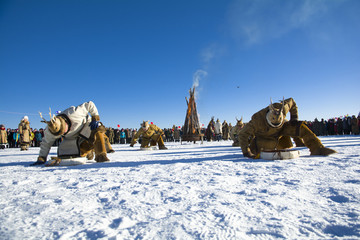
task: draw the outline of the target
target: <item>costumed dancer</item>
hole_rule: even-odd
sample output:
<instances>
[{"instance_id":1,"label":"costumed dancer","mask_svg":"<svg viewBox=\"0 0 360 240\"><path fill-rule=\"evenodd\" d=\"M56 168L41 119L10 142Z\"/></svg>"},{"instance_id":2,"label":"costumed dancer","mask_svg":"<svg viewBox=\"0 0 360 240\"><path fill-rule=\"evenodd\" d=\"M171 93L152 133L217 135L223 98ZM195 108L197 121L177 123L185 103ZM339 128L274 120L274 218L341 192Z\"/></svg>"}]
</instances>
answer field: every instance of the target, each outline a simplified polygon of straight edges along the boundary
<instances>
[{"instance_id":1,"label":"costumed dancer","mask_svg":"<svg viewBox=\"0 0 360 240\"><path fill-rule=\"evenodd\" d=\"M40 112L40 116L47 125L44 132L44 137L41 142L39 155L37 161L33 165L43 164L47 161L47 157L52 146L56 140L62 138L62 140L58 147L58 158L81 157L86 157L90 160L93 159L95 151L95 162L104 162L109 161L107 154L114 152L111 146L108 138L105 134L106 130L105 126L101 123L98 111L95 105L91 100L82 104L76 107L72 106L57 115L51 115L51 108L50 111L50 121L46 121Z\"/></svg>"},{"instance_id":2,"label":"costumed dancer","mask_svg":"<svg viewBox=\"0 0 360 240\"><path fill-rule=\"evenodd\" d=\"M143 137L141 139L141 148L147 148L158 145L158 146L160 150L167 149L164 144L164 142L162 136L164 134L162 129L153 124L149 125L148 121L143 121L143 123L140 123L141 127L132 139L130 146L131 147L133 147L136 143L139 137Z\"/></svg>"},{"instance_id":3,"label":"costumed dancer","mask_svg":"<svg viewBox=\"0 0 360 240\"><path fill-rule=\"evenodd\" d=\"M271 151L291 148L293 145L290 136L294 139L296 146L301 146L305 145L310 151L311 155L321 155L326 156L337 152L335 150L325 147L313 132L306 126L304 121L298 121L298 109L295 102L291 97L279 103L273 103L270 100L270 105L267 107L254 114L249 122L239 131L239 142L244 156L250 158L259 158L260 152L263 151ZM290 112L290 122L285 119L287 112Z\"/></svg>"},{"instance_id":4,"label":"costumed dancer","mask_svg":"<svg viewBox=\"0 0 360 240\"><path fill-rule=\"evenodd\" d=\"M29 147L31 140L31 136L32 130L31 132L28 116L24 116L22 120L20 122L18 126L18 130L20 135L20 149L21 151L25 151L29 149Z\"/></svg>"},{"instance_id":5,"label":"costumed dancer","mask_svg":"<svg viewBox=\"0 0 360 240\"><path fill-rule=\"evenodd\" d=\"M222 139L224 140L228 140L230 137L230 131L231 129L226 120L224 120L224 122L222 124L222 130L223 134Z\"/></svg>"},{"instance_id":6,"label":"costumed dancer","mask_svg":"<svg viewBox=\"0 0 360 240\"><path fill-rule=\"evenodd\" d=\"M2 123L0 126L0 149L5 149L6 147L7 145L8 147L8 135L4 125Z\"/></svg>"},{"instance_id":7,"label":"costumed dancer","mask_svg":"<svg viewBox=\"0 0 360 240\"><path fill-rule=\"evenodd\" d=\"M236 117L236 120L237 122L235 126L231 128L230 133L230 138L234 141L232 145L234 147L239 147L240 145L238 138L240 130L244 127L245 124L243 122L243 118L242 116L240 120L239 121Z\"/></svg>"}]
</instances>

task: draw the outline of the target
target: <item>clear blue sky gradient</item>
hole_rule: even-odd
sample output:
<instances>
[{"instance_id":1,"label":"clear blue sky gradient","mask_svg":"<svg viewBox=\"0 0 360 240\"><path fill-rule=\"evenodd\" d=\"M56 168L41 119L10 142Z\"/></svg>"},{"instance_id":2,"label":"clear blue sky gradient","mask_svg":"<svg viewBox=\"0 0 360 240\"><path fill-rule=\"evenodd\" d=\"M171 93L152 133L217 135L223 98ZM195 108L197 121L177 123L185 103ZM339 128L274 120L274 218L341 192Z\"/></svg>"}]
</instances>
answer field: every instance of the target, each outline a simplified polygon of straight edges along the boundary
<instances>
[{"instance_id":1,"label":"clear blue sky gradient","mask_svg":"<svg viewBox=\"0 0 360 240\"><path fill-rule=\"evenodd\" d=\"M317 117L326 119L347 114L358 115L360 108L359 93L360 81L360 0L307 0L291 1L279 0L199 1L139 0L98 1L90 0L33 1L1 0L0 5L0 77L2 86L0 114L0 123L15 129L23 115L28 115L33 128L45 127L38 114L40 110L47 119L49 107L56 111L91 100L97 105L102 122L107 126L137 128L142 120L149 120L163 128L174 125L183 125L187 108L185 98L189 96L189 90L198 79L197 105L201 123L207 125L212 116L233 123L237 117L248 121L255 112L269 105L270 97L275 101L290 97L294 98L299 108L299 119L312 120Z\"/></svg>"}]
</instances>

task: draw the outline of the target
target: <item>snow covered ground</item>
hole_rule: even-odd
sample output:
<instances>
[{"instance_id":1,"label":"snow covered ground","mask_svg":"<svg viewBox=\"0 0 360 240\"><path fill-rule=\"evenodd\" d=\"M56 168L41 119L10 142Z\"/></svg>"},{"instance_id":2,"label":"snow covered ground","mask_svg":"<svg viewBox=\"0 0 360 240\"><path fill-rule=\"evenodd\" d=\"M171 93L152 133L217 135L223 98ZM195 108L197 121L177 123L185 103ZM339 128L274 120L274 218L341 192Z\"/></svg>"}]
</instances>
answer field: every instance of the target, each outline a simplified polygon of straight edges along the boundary
<instances>
[{"instance_id":1,"label":"snow covered ground","mask_svg":"<svg viewBox=\"0 0 360 240\"><path fill-rule=\"evenodd\" d=\"M114 145L115 153L109 155L111 162L105 163L88 163L84 165L64 167L28 167L36 160L39 148L32 148L26 152L22 152L18 149L8 149L0 151L0 239L279 239L360 239L360 136L320 137L325 146L333 148L339 153L328 157L311 157L307 149L301 147L301 157L293 160L271 161L245 159L242 155L240 148L231 147L231 141L195 143L165 143L170 150L158 151L140 151L137 143L133 149L127 145ZM51 154L55 155L57 149L52 147Z\"/></svg>"}]
</instances>

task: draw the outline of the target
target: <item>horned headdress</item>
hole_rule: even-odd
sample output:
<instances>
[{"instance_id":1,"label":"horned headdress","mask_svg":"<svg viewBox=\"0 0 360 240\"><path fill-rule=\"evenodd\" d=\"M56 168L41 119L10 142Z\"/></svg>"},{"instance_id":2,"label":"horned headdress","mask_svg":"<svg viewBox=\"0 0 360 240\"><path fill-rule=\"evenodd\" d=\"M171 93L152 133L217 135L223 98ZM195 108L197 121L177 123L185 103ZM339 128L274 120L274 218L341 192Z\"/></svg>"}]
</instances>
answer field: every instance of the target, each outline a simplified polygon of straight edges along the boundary
<instances>
[{"instance_id":1,"label":"horned headdress","mask_svg":"<svg viewBox=\"0 0 360 240\"><path fill-rule=\"evenodd\" d=\"M56 116L51 114L51 108L49 108L50 121L48 121L43 117L41 112L39 112L39 114L42 120L41 122L47 123L49 131L54 135L63 135L65 132L65 127L66 123L64 119L62 117Z\"/></svg>"},{"instance_id":2,"label":"horned headdress","mask_svg":"<svg viewBox=\"0 0 360 240\"><path fill-rule=\"evenodd\" d=\"M283 125L285 117L283 113L284 105L284 98L283 96L282 104L280 109L276 108L275 107L273 103L271 97L270 100L269 110L266 116L267 123L272 127L276 128L280 128Z\"/></svg>"},{"instance_id":3,"label":"horned headdress","mask_svg":"<svg viewBox=\"0 0 360 240\"><path fill-rule=\"evenodd\" d=\"M146 131L149 129L149 120L147 121L142 120L144 121L140 124L142 128Z\"/></svg>"}]
</instances>

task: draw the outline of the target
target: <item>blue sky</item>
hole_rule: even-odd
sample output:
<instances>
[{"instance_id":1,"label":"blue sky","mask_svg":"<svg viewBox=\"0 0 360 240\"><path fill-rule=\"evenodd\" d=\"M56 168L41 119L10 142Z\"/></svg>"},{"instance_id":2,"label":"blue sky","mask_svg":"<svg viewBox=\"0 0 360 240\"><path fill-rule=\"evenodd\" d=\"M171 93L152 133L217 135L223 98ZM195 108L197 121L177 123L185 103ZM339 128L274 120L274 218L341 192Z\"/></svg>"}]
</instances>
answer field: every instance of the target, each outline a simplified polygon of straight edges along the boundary
<instances>
[{"instance_id":1,"label":"blue sky","mask_svg":"<svg viewBox=\"0 0 360 240\"><path fill-rule=\"evenodd\" d=\"M137 128L142 120L149 120L162 128L183 124L187 107L185 99L194 83L198 83L197 92L197 105L201 123L207 125L212 116L235 124L235 118L243 116L245 121L250 120L252 114L268 105L271 97L274 101L290 97L294 98L299 108L299 118L305 120L336 117L347 114L356 115L360 112L359 92L360 80L360 1L354 0L271 0L267 1L257 0L190 1L148 0L89 1L71 0L53 1L1 0L0 5L0 76L2 87L0 114L0 123L15 129L23 115L28 115L33 128L43 127L38 111L47 116L49 106L56 111L91 100L97 105L102 122L107 126Z\"/></svg>"}]
</instances>

